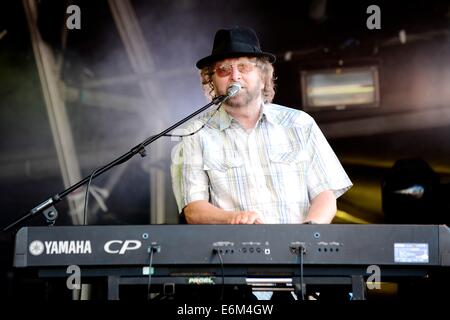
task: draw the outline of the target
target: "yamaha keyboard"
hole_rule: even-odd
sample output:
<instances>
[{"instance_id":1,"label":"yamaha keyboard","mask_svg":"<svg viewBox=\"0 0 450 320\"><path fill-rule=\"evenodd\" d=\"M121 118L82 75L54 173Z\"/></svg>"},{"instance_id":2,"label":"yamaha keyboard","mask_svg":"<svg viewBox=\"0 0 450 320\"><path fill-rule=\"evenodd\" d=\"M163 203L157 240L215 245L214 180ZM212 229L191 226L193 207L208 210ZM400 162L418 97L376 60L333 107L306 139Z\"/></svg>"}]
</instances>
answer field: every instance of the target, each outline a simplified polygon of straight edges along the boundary
<instances>
[{"instance_id":1,"label":"yamaha keyboard","mask_svg":"<svg viewBox=\"0 0 450 320\"><path fill-rule=\"evenodd\" d=\"M294 249L300 246L304 249L303 256L303 264L331 265L415 265L450 266L450 229L443 225L336 225L144 225L24 227L16 234L14 267L59 266L75 265L84 266L112 266L147 265L149 261L149 248L153 246L156 250L153 257L153 265L207 265L221 263L215 252L222 253L223 264L246 265L296 265L300 260Z\"/></svg>"},{"instance_id":2,"label":"yamaha keyboard","mask_svg":"<svg viewBox=\"0 0 450 320\"><path fill-rule=\"evenodd\" d=\"M43 277L55 275L67 276L64 269L71 265L79 266L83 275L91 275L121 278L148 276L151 262L152 271L152 282L166 281L186 283L200 276L210 276L215 284L238 279L248 283L250 277L260 278L264 277L297 279L300 275L300 265L304 266L304 276L309 277L366 277L368 266L375 265L379 267L383 277L411 276L426 277L431 269L450 267L450 229L443 225L303 225L142 225L23 227L16 235L14 258L14 266L20 268L37 268Z\"/></svg>"}]
</instances>

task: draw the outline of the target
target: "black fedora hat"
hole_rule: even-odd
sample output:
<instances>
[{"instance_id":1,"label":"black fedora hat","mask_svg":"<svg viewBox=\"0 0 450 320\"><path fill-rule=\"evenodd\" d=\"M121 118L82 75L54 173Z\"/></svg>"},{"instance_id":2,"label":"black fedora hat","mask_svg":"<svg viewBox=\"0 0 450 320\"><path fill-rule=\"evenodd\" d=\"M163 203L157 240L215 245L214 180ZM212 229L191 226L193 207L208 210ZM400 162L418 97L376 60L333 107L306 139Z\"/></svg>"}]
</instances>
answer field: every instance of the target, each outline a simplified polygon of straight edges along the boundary
<instances>
[{"instance_id":1,"label":"black fedora hat","mask_svg":"<svg viewBox=\"0 0 450 320\"><path fill-rule=\"evenodd\" d=\"M276 59L273 54L261 50L258 38L254 30L247 27L234 27L230 29L221 29L216 32L213 45L212 54L201 59L195 65L200 69L212 63L226 58L244 56L267 57L272 64Z\"/></svg>"}]
</instances>

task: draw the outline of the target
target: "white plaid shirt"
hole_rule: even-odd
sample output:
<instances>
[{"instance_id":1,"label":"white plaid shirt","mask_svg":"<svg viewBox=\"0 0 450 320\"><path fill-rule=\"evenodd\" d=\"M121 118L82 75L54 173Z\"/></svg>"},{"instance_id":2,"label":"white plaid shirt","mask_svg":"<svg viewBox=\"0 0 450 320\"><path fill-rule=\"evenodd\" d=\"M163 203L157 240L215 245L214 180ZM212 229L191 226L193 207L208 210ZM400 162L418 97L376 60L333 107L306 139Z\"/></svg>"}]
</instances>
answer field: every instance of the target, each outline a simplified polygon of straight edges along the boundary
<instances>
[{"instance_id":1,"label":"white plaid shirt","mask_svg":"<svg viewBox=\"0 0 450 320\"><path fill-rule=\"evenodd\" d=\"M254 211L260 214L265 223L302 223L306 216L312 199L324 190L332 190L337 198L348 190L352 184L336 156L312 117L304 112L273 104L267 104L262 106L259 120L253 130L247 131L221 107L204 128L194 135L185 138L174 148L171 168L174 192L180 212L190 202L198 200L206 200L218 207L228 211ZM186 132L192 132L201 127L209 118L214 109L192 122Z\"/></svg>"}]
</instances>

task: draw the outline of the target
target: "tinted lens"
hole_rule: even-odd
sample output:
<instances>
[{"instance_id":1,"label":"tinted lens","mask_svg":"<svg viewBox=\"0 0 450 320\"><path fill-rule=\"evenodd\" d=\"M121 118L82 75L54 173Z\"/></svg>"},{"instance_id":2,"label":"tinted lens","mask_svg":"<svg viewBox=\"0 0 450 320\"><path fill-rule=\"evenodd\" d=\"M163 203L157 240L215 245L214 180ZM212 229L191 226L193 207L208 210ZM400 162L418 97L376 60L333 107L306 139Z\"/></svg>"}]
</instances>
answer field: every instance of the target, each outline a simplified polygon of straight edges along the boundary
<instances>
[{"instance_id":1,"label":"tinted lens","mask_svg":"<svg viewBox=\"0 0 450 320\"><path fill-rule=\"evenodd\" d=\"M229 75L231 74L232 70L232 66L230 65L221 65L215 69L216 74L220 77L230 76Z\"/></svg>"},{"instance_id":2,"label":"tinted lens","mask_svg":"<svg viewBox=\"0 0 450 320\"><path fill-rule=\"evenodd\" d=\"M215 68L215 73L220 77L224 77L229 76L232 72L233 65L229 64L224 64ZM237 68L240 73L248 73L254 70L255 64L250 62L246 63L240 63L236 65Z\"/></svg>"},{"instance_id":3,"label":"tinted lens","mask_svg":"<svg viewBox=\"0 0 450 320\"><path fill-rule=\"evenodd\" d=\"M248 73L252 71L253 71L255 64L253 63L241 63L237 65L238 70L242 73Z\"/></svg>"}]
</instances>

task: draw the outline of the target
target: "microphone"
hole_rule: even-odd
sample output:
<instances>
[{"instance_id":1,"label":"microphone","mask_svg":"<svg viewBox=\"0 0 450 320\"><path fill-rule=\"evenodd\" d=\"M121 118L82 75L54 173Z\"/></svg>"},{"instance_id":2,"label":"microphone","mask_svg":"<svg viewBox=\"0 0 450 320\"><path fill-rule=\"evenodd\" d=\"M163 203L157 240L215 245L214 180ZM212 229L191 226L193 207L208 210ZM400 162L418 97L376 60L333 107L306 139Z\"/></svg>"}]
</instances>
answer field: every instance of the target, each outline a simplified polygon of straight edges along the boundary
<instances>
[{"instance_id":1,"label":"microphone","mask_svg":"<svg viewBox=\"0 0 450 320\"><path fill-rule=\"evenodd\" d=\"M227 89L226 97L227 96L229 98L234 96L238 93L241 88L241 84L238 82L233 82Z\"/></svg>"},{"instance_id":2,"label":"microphone","mask_svg":"<svg viewBox=\"0 0 450 320\"><path fill-rule=\"evenodd\" d=\"M212 101L213 104L219 104L223 102L229 98L234 96L238 93L241 88L241 84L238 82L233 82L227 89L226 94L215 97Z\"/></svg>"}]
</instances>

